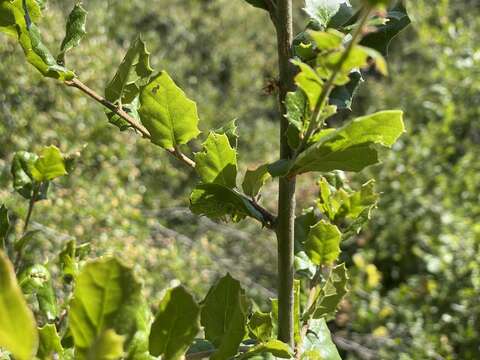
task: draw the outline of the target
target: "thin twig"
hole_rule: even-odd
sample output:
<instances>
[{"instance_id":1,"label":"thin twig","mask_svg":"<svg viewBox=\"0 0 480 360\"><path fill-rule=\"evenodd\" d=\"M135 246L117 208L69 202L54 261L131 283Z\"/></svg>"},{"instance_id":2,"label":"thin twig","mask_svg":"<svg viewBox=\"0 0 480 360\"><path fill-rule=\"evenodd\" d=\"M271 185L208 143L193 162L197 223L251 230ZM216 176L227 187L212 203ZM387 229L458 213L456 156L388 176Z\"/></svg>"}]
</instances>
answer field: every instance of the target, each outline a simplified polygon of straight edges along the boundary
<instances>
[{"instance_id":1,"label":"thin twig","mask_svg":"<svg viewBox=\"0 0 480 360\"><path fill-rule=\"evenodd\" d=\"M87 95L91 98L110 110L114 113L119 116L124 120L128 122L130 126L141 134L144 138L151 139L151 135L147 129L134 118L125 111L120 107L110 102L83 83L77 78L73 79L65 82L65 84L71 87L78 89ZM178 149L165 149L166 151L191 168L195 168L195 162L183 153Z\"/></svg>"},{"instance_id":2,"label":"thin twig","mask_svg":"<svg viewBox=\"0 0 480 360\"><path fill-rule=\"evenodd\" d=\"M295 152L295 157L297 157L305 148L310 138L317 128L319 124L322 111L324 107L324 104L334 87L335 81L345 62L348 58L352 50L359 40L363 30L363 28L369 18L372 8L366 8L358 26L352 36L352 38L344 52L332 71L331 76L324 85L313 113L312 116L313 121L311 121L300 145Z\"/></svg>"}]
</instances>

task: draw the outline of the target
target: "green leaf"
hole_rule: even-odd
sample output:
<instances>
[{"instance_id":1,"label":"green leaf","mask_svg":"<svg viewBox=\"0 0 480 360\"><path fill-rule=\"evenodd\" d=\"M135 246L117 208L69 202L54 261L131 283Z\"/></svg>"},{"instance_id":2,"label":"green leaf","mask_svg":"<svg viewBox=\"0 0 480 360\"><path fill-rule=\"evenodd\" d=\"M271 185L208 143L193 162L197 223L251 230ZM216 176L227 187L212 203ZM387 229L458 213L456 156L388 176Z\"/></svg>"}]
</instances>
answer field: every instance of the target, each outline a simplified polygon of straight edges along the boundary
<instances>
[{"instance_id":1,"label":"green leaf","mask_svg":"<svg viewBox=\"0 0 480 360\"><path fill-rule=\"evenodd\" d=\"M342 300L348 291L346 286L348 281L348 274L344 263L331 269L327 279L322 288L318 291L310 308L306 310L305 314L303 316L303 320L307 320L311 317L317 319L325 317L333 316Z\"/></svg>"},{"instance_id":2,"label":"green leaf","mask_svg":"<svg viewBox=\"0 0 480 360\"><path fill-rule=\"evenodd\" d=\"M335 225L330 224L323 220L322 220L312 227L309 232L304 246L307 254L312 262L317 265L331 265L338 257L340 253L340 249L341 233Z\"/></svg>"},{"instance_id":3,"label":"green leaf","mask_svg":"<svg viewBox=\"0 0 480 360\"><path fill-rule=\"evenodd\" d=\"M325 51L330 51L342 48L342 42L344 38L344 34L340 32L333 29L329 29L326 31L309 31L308 34L314 42L316 46L317 50L324 52Z\"/></svg>"},{"instance_id":4,"label":"green leaf","mask_svg":"<svg viewBox=\"0 0 480 360\"><path fill-rule=\"evenodd\" d=\"M355 171L359 171L368 166L378 163L378 153L372 146L375 144L385 147L391 147L399 137L405 130L402 118L404 114L400 111L384 111L355 119L341 128L331 132L320 138L318 142L308 148L298 156L290 170L289 175L300 174L312 171L329 172L333 170Z\"/></svg>"},{"instance_id":5,"label":"green leaf","mask_svg":"<svg viewBox=\"0 0 480 360\"><path fill-rule=\"evenodd\" d=\"M388 11L387 18L388 20L385 24L378 26L376 30L368 34L361 40L360 44L367 47L372 48L381 53L382 55L387 56L390 43L393 39L396 36L411 23L411 21L407 13L405 6L399 1L392 9Z\"/></svg>"},{"instance_id":6,"label":"green leaf","mask_svg":"<svg viewBox=\"0 0 480 360\"><path fill-rule=\"evenodd\" d=\"M76 240L70 240L65 246L63 250L59 253L59 262L60 268L63 278L66 283L70 283L75 277L77 273L78 268L76 260Z\"/></svg>"},{"instance_id":7,"label":"green leaf","mask_svg":"<svg viewBox=\"0 0 480 360\"><path fill-rule=\"evenodd\" d=\"M56 355L57 357L62 358L63 352L63 348L61 344L61 339L57 332L56 326L53 324L48 324L38 329L39 339L39 345L37 355L41 360L45 360L54 359Z\"/></svg>"},{"instance_id":8,"label":"green leaf","mask_svg":"<svg viewBox=\"0 0 480 360\"><path fill-rule=\"evenodd\" d=\"M229 188L233 188L236 186L237 166L237 161L236 152L230 145L227 135L223 134L216 134L212 132L203 144L203 151L195 154L196 170L203 182L219 184Z\"/></svg>"},{"instance_id":9,"label":"green leaf","mask_svg":"<svg viewBox=\"0 0 480 360\"><path fill-rule=\"evenodd\" d=\"M66 35L61 44L60 53L57 57L57 62L64 64L65 62L65 53L78 46L83 38L86 34L87 11L83 8L81 3L76 3L73 9L69 15L66 26Z\"/></svg>"},{"instance_id":10,"label":"green leaf","mask_svg":"<svg viewBox=\"0 0 480 360\"><path fill-rule=\"evenodd\" d=\"M140 88L147 84L153 70L150 65L150 54L146 47L145 43L138 35L132 42L126 54L115 75L105 89L105 97L109 102L124 104L130 104L133 100L140 92Z\"/></svg>"},{"instance_id":11,"label":"green leaf","mask_svg":"<svg viewBox=\"0 0 480 360\"><path fill-rule=\"evenodd\" d=\"M150 345L150 353L155 356L161 356L165 360L173 360L180 359L185 353L193 340L200 330L200 308L197 304L192 296L182 286L168 290L160 304L157 314L151 328L149 341Z\"/></svg>"},{"instance_id":12,"label":"green leaf","mask_svg":"<svg viewBox=\"0 0 480 360\"><path fill-rule=\"evenodd\" d=\"M259 221L265 225L268 221L250 202L246 197L233 190L218 184L210 183L212 184L198 184L190 196L190 209L194 214L206 216L214 220L226 220L231 219L235 222L240 221L247 217L251 217Z\"/></svg>"},{"instance_id":13,"label":"green leaf","mask_svg":"<svg viewBox=\"0 0 480 360\"><path fill-rule=\"evenodd\" d=\"M263 9L269 11L268 5L266 0L245 0L246 2L255 7ZM275 1L277 0L272 0Z\"/></svg>"},{"instance_id":14,"label":"green leaf","mask_svg":"<svg viewBox=\"0 0 480 360\"><path fill-rule=\"evenodd\" d=\"M35 154L23 151L18 151L20 152L16 152L12 161L11 172L13 179L13 185L15 190L25 198L30 199L32 195L33 189L33 178L31 172L34 165L38 158L39 157Z\"/></svg>"},{"instance_id":15,"label":"green leaf","mask_svg":"<svg viewBox=\"0 0 480 360\"><path fill-rule=\"evenodd\" d=\"M0 250L0 346L10 352L19 360L29 360L33 358L37 351L38 345L38 336L35 319L24 298L15 276L15 272L12 265L4 253Z\"/></svg>"},{"instance_id":16,"label":"green leaf","mask_svg":"<svg viewBox=\"0 0 480 360\"><path fill-rule=\"evenodd\" d=\"M117 335L125 335L126 343L137 330L137 312L142 303L141 294L141 286L134 277L132 270L113 258L108 257L88 262L77 276L75 290L71 301L69 314L70 328L76 347L85 352L93 346L106 330L113 329Z\"/></svg>"},{"instance_id":17,"label":"green leaf","mask_svg":"<svg viewBox=\"0 0 480 360\"><path fill-rule=\"evenodd\" d=\"M7 238L10 228L10 223L9 219L8 210L5 205L1 204L3 205L0 208L0 251L5 249Z\"/></svg>"},{"instance_id":18,"label":"green leaf","mask_svg":"<svg viewBox=\"0 0 480 360\"><path fill-rule=\"evenodd\" d=\"M18 37L18 32L17 19L20 19L24 16L22 0L0 0L0 32L3 32L14 37ZM27 0L26 2L31 21L36 22L41 18L41 9L37 1L33 0Z\"/></svg>"},{"instance_id":19,"label":"green leaf","mask_svg":"<svg viewBox=\"0 0 480 360\"><path fill-rule=\"evenodd\" d=\"M205 335L206 339L212 342L218 349L210 359L221 360L227 359L236 354L240 344L244 337L246 332L247 314L249 305L244 291L241 287L240 283L228 274L219 280L209 291L203 303L204 304L201 314L201 322L205 329Z\"/></svg>"},{"instance_id":20,"label":"green leaf","mask_svg":"<svg viewBox=\"0 0 480 360\"><path fill-rule=\"evenodd\" d=\"M295 80L296 85L303 91L306 96L307 96L311 112L315 109L319 97L322 91L323 81L319 76L315 70L307 64L302 62L298 60L292 60L293 63L300 68L300 72L296 75Z\"/></svg>"},{"instance_id":21,"label":"green leaf","mask_svg":"<svg viewBox=\"0 0 480 360\"><path fill-rule=\"evenodd\" d=\"M259 354L264 353L270 353L274 356L278 358L282 358L291 359L294 355L292 349L286 344L279 340L272 339L267 342L262 343L258 344L245 353L241 355L236 359L240 360L249 359Z\"/></svg>"},{"instance_id":22,"label":"green leaf","mask_svg":"<svg viewBox=\"0 0 480 360\"><path fill-rule=\"evenodd\" d=\"M268 171L268 164L264 165L260 165L257 169L253 170L247 170L242 185L243 190L246 195L253 198L257 196L262 188L268 180L270 180L271 176Z\"/></svg>"},{"instance_id":23,"label":"green leaf","mask_svg":"<svg viewBox=\"0 0 480 360\"><path fill-rule=\"evenodd\" d=\"M302 356L301 357L302 360L342 360L335 345L332 340L330 331L324 319L319 319L310 321L309 328L307 333L304 339Z\"/></svg>"},{"instance_id":24,"label":"green leaf","mask_svg":"<svg viewBox=\"0 0 480 360\"><path fill-rule=\"evenodd\" d=\"M336 15L340 8L340 5L345 3L349 5L348 0L306 0L304 10L309 16L311 18L317 21L322 28L325 28L331 19Z\"/></svg>"},{"instance_id":25,"label":"green leaf","mask_svg":"<svg viewBox=\"0 0 480 360\"><path fill-rule=\"evenodd\" d=\"M161 71L146 87L142 88L140 96L140 106L139 113L142 122L149 131L152 137L151 141L156 144L166 149L172 149L179 145L184 144L197 137L200 132L198 128L198 117L196 104L192 100L188 99L183 91L179 88L165 71Z\"/></svg>"},{"instance_id":26,"label":"green leaf","mask_svg":"<svg viewBox=\"0 0 480 360\"><path fill-rule=\"evenodd\" d=\"M87 353L87 360L116 360L121 358L123 354L123 345L125 337L117 334L114 330L109 329L102 332L95 341L90 348Z\"/></svg>"},{"instance_id":27,"label":"green leaf","mask_svg":"<svg viewBox=\"0 0 480 360\"><path fill-rule=\"evenodd\" d=\"M304 244L306 241L311 227L315 225L318 221L317 217L312 209L308 209L295 218L295 230L294 249L295 255L294 264L296 273L311 278L315 275L316 267L311 261L305 251Z\"/></svg>"},{"instance_id":28,"label":"green leaf","mask_svg":"<svg viewBox=\"0 0 480 360\"><path fill-rule=\"evenodd\" d=\"M305 131L306 123L310 116L310 112L308 106L308 100L304 92L298 89L294 92L287 93L285 102L287 110L286 117L290 124L292 125L301 132Z\"/></svg>"},{"instance_id":29,"label":"green leaf","mask_svg":"<svg viewBox=\"0 0 480 360\"><path fill-rule=\"evenodd\" d=\"M24 294L34 294L36 297L38 302L40 313L45 317L48 322L52 322L56 320L58 316L58 307L50 271L45 266L38 264L29 267L22 272L19 277L19 284Z\"/></svg>"},{"instance_id":30,"label":"green leaf","mask_svg":"<svg viewBox=\"0 0 480 360\"><path fill-rule=\"evenodd\" d=\"M236 123L237 119L233 119L221 127L215 130L214 132L218 134L224 134L227 136L232 147L237 148L239 136L237 124Z\"/></svg>"},{"instance_id":31,"label":"green leaf","mask_svg":"<svg viewBox=\"0 0 480 360\"><path fill-rule=\"evenodd\" d=\"M38 158L33 165L31 169L31 173L34 180L38 182L49 181L61 176L67 175L67 173L65 165L65 161L62 154L58 148L52 145L53 146L45 147L43 148Z\"/></svg>"},{"instance_id":32,"label":"green leaf","mask_svg":"<svg viewBox=\"0 0 480 360\"><path fill-rule=\"evenodd\" d=\"M355 93L359 86L363 81L363 79L360 71L352 71L349 75L349 82L344 85L335 87L332 91L329 97L329 103L336 106L340 109L347 109L351 110L352 103Z\"/></svg>"},{"instance_id":33,"label":"green leaf","mask_svg":"<svg viewBox=\"0 0 480 360\"><path fill-rule=\"evenodd\" d=\"M255 311L251 316L248 322L248 330L249 334L252 338L260 341L261 342L265 342L269 340L272 336L273 327L271 315L268 313L264 313L259 311Z\"/></svg>"}]
</instances>

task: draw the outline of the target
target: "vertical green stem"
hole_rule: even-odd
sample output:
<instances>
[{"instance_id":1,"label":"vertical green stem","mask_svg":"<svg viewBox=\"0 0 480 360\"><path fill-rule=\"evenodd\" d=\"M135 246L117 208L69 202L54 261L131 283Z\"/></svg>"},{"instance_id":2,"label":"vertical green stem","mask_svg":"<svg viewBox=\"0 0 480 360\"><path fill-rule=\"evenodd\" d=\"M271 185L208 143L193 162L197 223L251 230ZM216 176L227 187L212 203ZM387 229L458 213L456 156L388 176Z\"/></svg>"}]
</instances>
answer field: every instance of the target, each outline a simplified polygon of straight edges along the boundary
<instances>
[{"instance_id":1,"label":"vertical green stem","mask_svg":"<svg viewBox=\"0 0 480 360\"><path fill-rule=\"evenodd\" d=\"M288 178L282 177L279 181L278 216L276 230L278 245L278 333L278 339L294 347L294 293L293 289L294 277L294 231L295 209L295 178ZM292 0L277 0L277 7L276 21L279 73L280 134L280 155L282 159L292 158L292 152L287 141L287 134L288 122L284 115L286 113L285 100L287 92L294 89L294 83L293 79L295 71L293 66L290 62L292 55L293 29L292 10Z\"/></svg>"}]
</instances>

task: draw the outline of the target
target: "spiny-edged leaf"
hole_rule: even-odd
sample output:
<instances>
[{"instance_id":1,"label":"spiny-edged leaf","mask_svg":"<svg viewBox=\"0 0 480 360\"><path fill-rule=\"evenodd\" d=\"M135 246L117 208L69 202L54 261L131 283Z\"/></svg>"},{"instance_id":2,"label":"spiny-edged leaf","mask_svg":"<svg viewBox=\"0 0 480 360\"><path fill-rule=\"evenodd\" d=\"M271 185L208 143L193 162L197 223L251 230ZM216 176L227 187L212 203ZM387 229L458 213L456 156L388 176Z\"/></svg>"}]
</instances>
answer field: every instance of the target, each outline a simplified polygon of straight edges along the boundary
<instances>
[{"instance_id":1,"label":"spiny-edged leaf","mask_svg":"<svg viewBox=\"0 0 480 360\"><path fill-rule=\"evenodd\" d=\"M229 188L233 188L236 186L237 164L236 151L231 147L227 135L223 134L218 134L211 132L206 140L203 144L203 151L195 154L196 170L203 182L208 183L214 183L222 185Z\"/></svg>"},{"instance_id":2,"label":"spiny-edged leaf","mask_svg":"<svg viewBox=\"0 0 480 360\"><path fill-rule=\"evenodd\" d=\"M349 0L306 0L304 9L309 16L313 19L317 21L322 28L325 28L329 22L336 14L339 10L341 4L345 4L349 5Z\"/></svg>"},{"instance_id":3,"label":"spiny-edged leaf","mask_svg":"<svg viewBox=\"0 0 480 360\"><path fill-rule=\"evenodd\" d=\"M150 54L146 47L145 43L138 35L132 42L125 56L116 73L105 89L105 95L106 99L113 103L130 104L134 98L140 93L140 87L146 85L153 71L150 65Z\"/></svg>"},{"instance_id":4,"label":"spiny-edged leaf","mask_svg":"<svg viewBox=\"0 0 480 360\"><path fill-rule=\"evenodd\" d=\"M269 0L245 0L246 2L255 7L263 9L268 11L269 9L267 1ZM271 0L274 2L277 0Z\"/></svg>"},{"instance_id":5,"label":"spiny-edged leaf","mask_svg":"<svg viewBox=\"0 0 480 360\"><path fill-rule=\"evenodd\" d=\"M125 340L125 336L119 335L112 329L107 329L100 334L95 340L91 347L88 350L86 358L88 360L116 360L121 358L123 354L123 344Z\"/></svg>"},{"instance_id":6,"label":"spiny-edged leaf","mask_svg":"<svg viewBox=\"0 0 480 360\"><path fill-rule=\"evenodd\" d=\"M61 339L54 324L46 324L46 325L38 329L39 339L39 345L37 355L38 358L43 359L53 359L56 357L62 358L63 352L63 348L61 344Z\"/></svg>"},{"instance_id":7,"label":"spiny-edged leaf","mask_svg":"<svg viewBox=\"0 0 480 360\"><path fill-rule=\"evenodd\" d=\"M303 320L307 320L312 317L316 319L323 317L328 317L335 314L340 303L348 291L346 286L348 281L348 274L344 263L331 269L327 279L323 287L319 289L315 296L315 298L310 308L306 310L305 314L303 316Z\"/></svg>"},{"instance_id":8,"label":"spiny-edged leaf","mask_svg":"<svg viewBox=\"0 0 480 360\"><path fill-rule=\"evenodd\" d=\"M377 152L372 145L377 144L384 147L391 147L402 134L405 130L403 120L403 113L400 111L384 111L358 118L352 121L341 128L331 132L327 136L323 136L318 142L308 148L298 156L289 173L290 175L303 173L311 171L329 172L333 170L355 171L359 171L368 166L378 163L378 156Z\"/></svg>"},{"instance_id":9,"label":"spiny-edged leaf","mask_svg":"<svg viewBox=\"0 0 480 360\"><path fill-rule=\"evenodd\" d=\"M215 133L220 134L225 134L228 138L231 146L237 149L239 136L237 124L236 123L237 119L233 119L224 125L214 131Z\"/></svg>"},{"instance_id":10,"label":"spiny-edged leaf","mask_svg":"<svg viewBox=\"0 0 480 360\"><path fill-rule=\"evenodd\" d=\"M108 257L95 260L87 263L77 277L73 297L70 303L70 310L69 314L70 328L76 347L84 352L93 346L99 337L108 329L113 329L118 335L125 335L126 339L130 339L137 329L137 316L138 308L142 304L141 293L141 286L135 278L131 269L123 265L116 259Z\"/></svg>"},{"instance_id":11,"label":"spiny-edged leaf","mask_svg":"<svg viewBox=\"0 0 480 360\"><path fill-rule=\"evenodd\" d=\"M271 315L268 313L264 313L259 311L255 311L251 316L248 322L248 328L249 336L261 342L265 342L269 340L272 336L273 325Z\"/></svg>"},{"instance_id":12,"label":"spiny-edged leaf","mask_svg":"<svg viewBox=\"0 0 480 360\"><path fill-rule=\"evenodd\" d=\"M169 360L173 360L180 359L184 354L193 340L200 330L200 308L197 304L192 295L181 286L168 290L161 302L156 316L151 328L149 342L149 349L151 354L155 356L162 356L162 359Z\"/></svg>"},{"instance_id":13,"label":"spiny-edged leaf","mask_svg":"<svg viewBox=\"0 0 480 360\"><path fill-rule=\"evenodd\" d=\"M5 254L0 250L0 347L5 349L12 353L17 360L29 360L33 358L37 351L38 345L38 333L36 327L36 321L23 296L20 288L17 282L13 266Z\"/></svg>"},{"instance_id":14,"label":"spiny-edged leaf","mask_svg":"<svg viewBox=\"0 0 480 360\"><path fill-rule=\"evenodd\" d=\"M0 0L0 31L12 36L16 37L18 36L17 19L23 15L23 7L22 0ZM27 0L26 2L29 15L31 21L36 22L41 18L41 8L39 5L38 1L32 0Z\"/></svg>"},{"instance_id":15,"label":"spiny-edged leaf","mask_svg":"<svg viewBox=\"0 0 480 360\"><path fill-rule=\"evenodd\" d=\"M53 146L44 147L41 151L38 158L33 165L31 172L33 179L38 182L49 181L61 176L67 175L67 173L65 165L65 161L62 154L58 148L52 145Z\"/></svg>"},{"instance_id":16,"label":"spiny-edged leaf","mask_svg":"<svg viewBox=\"0 0 480 360\"><path fill-rule=\"evenodd\" d=\"M251 217L265 224L268 220L263 217L262 213L253 206L248 199L234 190L218 184L210 183L212 184L198 184L190 196L190 208L193 213L199 215L203 215L215 220L225 220L232 219L232 221L237 222L247 217Z\"/></svg>"},{"instance_id":17,"label":"spiny-edged leaf","mask_svg":"<svg viewBox=\"0 0 480 360\"><path fill-rule=\"evenodd\" d=\"M337 259L340 253L340 247L341 233L335 225L330 224L323 220L322 220L310 229L307 239L304 245L307 254L312 262L317 265L330 265Z\"/></svg>"},{"instance_id":18,"label":"spiny-edged leaf","mask_svg":"<svg viewBox=\"0 0 480 360\"><path fill-rule=\"evenodd\" d=\"M9 219L8 210L5 205L2 204L2 206L0 206L0 251L4 249L6 244L6 242L10 227L10 223Z\"/></svg>"},{"instance_id":19,"label":"spiny-edged leaf","mask_svg":"<svg viewBox=\"0 0 480 360\"><path fill-rule=\"evenodd\" d=\"M87 11L83 8L81 3L76 3L73 9L69 15L66 26L66 33L61 45L60 53L57 57L58 61L63 64L65 63L65 54L70 50L78 46L83 38L86 34L86 29Z\"/></svg>"},{"instance_id":20,"label":"spiny-edged leaf","mask_svg":"<svg viewBox=\"0 0 480 360\"><path fill-rule=\"evenodd\" d=\"M356 91L358 87L362 82L363 78L360 71L352 71L349 75L349 82L344 85L335 87L332 91L329 97L329 103L336 106L340 109L347 109L351 110L352 101Z\"/></svg>"},{"instance_id":21,"label":"spiny-edged leaf","mask_svg":"<svg viewBox=\"0 0 480 360\"><path fill-rule=\"evenodd\" d=\"M279 340L271 339L269 341L257 344L246 352L236 358L239 360L249 359L253 357L262 353L270 353L274 356L278 358L282 358L291 359L294 355L293 351L288 344L286 344Z\"/></svg>"},{"instance_id":22,"label":"spiny-edged leaf","mask_svg":"<svg viewBox=\"0 0 480 360\"><path fill-rule=\"evenodd\" d=\"M245 194L251 197L256 197L259 193L261 189L265 184L271 177L268 171L268 164L259 166L256 170L247 170L242 184L242 188Z\"/></svg>"},{"instance_id":23,"label":"spiny-edged leaf","mask_svg":"<svg viewBox=\"0 0 480 360\"><path fill-rule=\"evenodd\" d=\"M140 107L139 112L141 120L144 125L149 131L152 137L151 141L160 146L167 149L172 149L179 145L184 144L197 137L200 132L197 125L199 121L196 104L186 96L182 89L179 88L165 71L161 71L146 87L142 88L140 96Z\"/></svg>"},{"instance_id":24,"label":"spiny-edged leaf","mask_svg":"<svg viewBox=\"0 0 480 360\"><path fill-rule=\"evenodd\" d=\"M388 11L387 17L388 21L386 24L378 26L376 31L369 33L362 39L360 43L365 46L376 50L386 57L388 54L388 49L392 39L396 36L411 23L405 6L404 6L400 0L392 9Z\"/></svg>"},{"instance_id":25,"label":"spiny-edged leaf","mask_svg":"<svg viewBox=\"0 0 480 360\"><path fill-rule=\"evenodd\" d=\"M315 108L322 90L323 82L315 70L307 64L297 60L291 61L300 68L300 72L296 75L295 80L296 85L302 90L307 97L310 106L310 110L314 110Z\"/></svg>"},{"instance_id":26,"label":"spiny-edged leaf","mask_svg":"<svg viewBox=\"0 0 480 360\"><path fill-rule=\"evenodd\" d=\"M308 331L304 339L302 347L303 349L301 357L302 360L342 360L335 345L332 340L330 331L324 319L321 319L317 319L310 321Z\"/></svg>"},{"instance_id":27,"label":"spiny-edged leaf","mask_svg":"<svg viewBox=\"0 0 480 360\"><path fill-rule=\"evenodd\" d=\"M209 291L203 303L203 307L201 313L201 322L205 329L205 335L206 339L212 342L218 349L211 358L214 360L222 360L227 359L236 354L239 346L245 335L246 331L247 315L249 304L244 291L241 287L240 282L234 279L228 274L216 283Z\"/></svg>"},{"instance_id":28,"label":"spiny-edged leaf","mask_svg":"<svg viewBox=\"0 0 480 360\"><path fill-rule=\"evenodd\" d=\"M22 272L19 277L19 284L24 294L33 294L36 296L39 306L40 313L45 317L48 322L53 322L58 316L58 307L50 272L46 267L40 264L36 264L29 267Z\"/></svg>"}]
</instances>

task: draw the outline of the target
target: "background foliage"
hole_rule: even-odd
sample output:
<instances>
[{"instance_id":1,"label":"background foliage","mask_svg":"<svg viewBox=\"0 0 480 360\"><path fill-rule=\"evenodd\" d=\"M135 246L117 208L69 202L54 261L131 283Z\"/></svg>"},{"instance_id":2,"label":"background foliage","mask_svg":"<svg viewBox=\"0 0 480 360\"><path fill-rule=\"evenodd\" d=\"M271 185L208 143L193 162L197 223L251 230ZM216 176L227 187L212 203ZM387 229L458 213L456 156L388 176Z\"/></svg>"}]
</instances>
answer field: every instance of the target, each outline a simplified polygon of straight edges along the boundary
<instances>
[{"instance_id":1,"label":"background foliage","mask_svg":"<svg viewBox=\"0 0 480 360\"><path fill-rule=\"evenodd\" d=\"M370 227L343 248L346 261L351 257L352 292L332 325L338 342L350 358L415 359L474 359L479 350L480 268L477 259L480 243L479 171L478 166L480 132L478 121L480 110L480 48L473 35L480 30L479 11L472 1L418 1L409 8L415 24L397 40L392 50L391 78L372 82L361 91L352 112L365 113L392 107L405 109L408 133L378 168L371 170L383 195ZM73 235L79 242L91 242L97 254L115 253L147 274L147 294L160 299L159 289L181 281L203 297L207 284L228 270L247 287L251 296L273 294L275 257L274 238L258 236L250 222L242 222L233 229L189 214L186 201L193 177L159 149L135 137L113 131L101 109L80 96L71 96L69 89L42 79L32 67L18 66L24 56L15 42L2 36L0 72L0 199L23 216L26 210L11 192L9 166L13 152L20 150L37 151L46 144L55 144L65 152L82 150L81 161L72 175L61 179L52 190L57 196L37 206L34 226L46 230L38 235L29 256L48 257L49 251ZM277 127L274 110L275 98L266 91L276 69L275 41L266 15L238 1L153 0L109 1L89 0L84 3L90 10L88 36L72 61L85 83L102 90L118 65L133 35L140 30L150 46L157 69L168 68L173 77L198 104L201 121L216 128L236 117L241 125L240 152L251 167L276 157ZM64 25L60 22L70 10L73 2L51 0L42 25L47 43L60 43ZM299 203L305 202L318 190L312 177L299 184Z\"/></svg>"}]
</instances>

